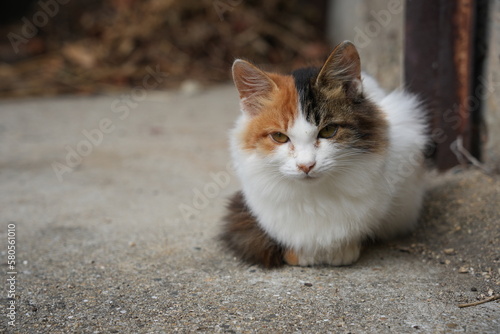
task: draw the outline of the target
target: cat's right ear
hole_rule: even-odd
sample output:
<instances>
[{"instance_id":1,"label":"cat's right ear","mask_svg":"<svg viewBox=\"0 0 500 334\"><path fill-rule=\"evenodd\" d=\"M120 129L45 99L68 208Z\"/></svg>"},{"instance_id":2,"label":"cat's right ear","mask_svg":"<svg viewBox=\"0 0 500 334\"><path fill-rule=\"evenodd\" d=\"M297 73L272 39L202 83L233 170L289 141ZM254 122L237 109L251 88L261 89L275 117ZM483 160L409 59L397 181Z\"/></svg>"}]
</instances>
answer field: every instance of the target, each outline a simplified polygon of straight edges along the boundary
<instances>
[{"instance_id":1,"label":"cat's right ear","mask_svg":"<svg viewBox=\"0 0 500 334\"><path fill-rule=\"evenodd\" d=\"M341 92L346 96L352 98L358 98L362 92L361 75L361 69L360 58L355 46L349 41L345 41L336 46L321 69L316 80L316 86L322 87L331 93L332 96L336 96Z\"/></svg>"},{"instance_id":2,"label":"cat's right ear","mask_svg":"<svg viewBox=\"0 0 500 334\"><path fill-rule=\"evenodd\" d=\"M277 85L267 74L250 63L241 59L237 59L233 64L232 69L233 80L239 93L241 109L252 117L258 114L262 108L263 104L268 101L272 92L277 89Z\"/></svg>"}]
</instances>

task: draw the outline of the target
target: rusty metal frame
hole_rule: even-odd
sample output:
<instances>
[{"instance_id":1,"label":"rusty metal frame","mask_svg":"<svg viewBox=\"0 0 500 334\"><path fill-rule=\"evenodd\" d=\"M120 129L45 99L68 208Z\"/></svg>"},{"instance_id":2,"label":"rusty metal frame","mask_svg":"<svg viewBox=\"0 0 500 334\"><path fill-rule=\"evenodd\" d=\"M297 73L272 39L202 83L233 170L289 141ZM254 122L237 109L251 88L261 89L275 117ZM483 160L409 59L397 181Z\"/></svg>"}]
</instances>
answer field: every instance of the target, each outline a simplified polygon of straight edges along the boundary
<instances>
[{"instance_id":1,"label":"rusty metal frame","mask_svg":"<svg viewBox=\"0 0 500 334\"><path fill-rule=\"evenodd\" d=\"M438 169L445 170L458 164L460 158L453 149L459 139L463 144L463 148L477 158L480 158L479 127L476 123L480 120L481 98L476 91L478 64L476 52L476 18L478 1L470 0L406 0L404 58L405 84L409 90L418 94L425 102L430 112L429 119L431 130L431 136L435 144L432 157Z\"/></svg>"}]
</instances>

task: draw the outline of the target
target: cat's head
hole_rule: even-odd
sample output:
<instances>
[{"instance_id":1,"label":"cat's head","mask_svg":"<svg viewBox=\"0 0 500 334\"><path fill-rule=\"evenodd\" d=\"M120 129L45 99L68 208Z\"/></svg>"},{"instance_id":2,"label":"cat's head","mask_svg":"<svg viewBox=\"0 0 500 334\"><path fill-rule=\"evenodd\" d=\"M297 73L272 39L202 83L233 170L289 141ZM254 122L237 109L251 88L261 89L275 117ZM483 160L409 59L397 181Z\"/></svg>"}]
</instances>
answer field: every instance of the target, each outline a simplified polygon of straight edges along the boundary
<instances>
[{"instance_id":1,"label":"cat's head","mask_svg":"<svg viewBox=\"0 0 500 334\"><path fill-rule=\"evenodd\" d=\"M358 53L354 45L347 41L338 45L321 68L309 68L297 70L290 75L282 75L262 71L247 61L236 60L232 68L234 82L239 92L241 109L243 113L241 126L237 133L239 149L258 158L271 169L275 169L282 176L299 179L319 179L325 175L346 170L355 163L362 163L362 158L370 155L383 153L387 148L387 122L377 106L365 96L361 79L360 61Z\"/></svg>"}]
</instances>

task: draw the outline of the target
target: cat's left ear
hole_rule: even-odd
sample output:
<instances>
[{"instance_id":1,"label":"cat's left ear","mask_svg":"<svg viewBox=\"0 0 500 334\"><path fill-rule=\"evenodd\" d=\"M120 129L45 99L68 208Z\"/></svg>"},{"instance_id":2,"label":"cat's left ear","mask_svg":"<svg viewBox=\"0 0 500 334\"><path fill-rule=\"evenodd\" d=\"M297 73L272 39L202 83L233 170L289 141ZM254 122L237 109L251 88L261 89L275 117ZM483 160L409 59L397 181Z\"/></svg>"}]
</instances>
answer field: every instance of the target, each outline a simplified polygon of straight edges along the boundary
<instances>
[{"instance_id":1,"label":"cat's left ear","mask_svg":"<svg viewBox=\"0 0 500 334\"><path fill-rule=\"evenodd\" d=\"M323 89L325 88L329 91L338 93L343 92L347 98L356 98L360 96L362 92L360 57L354 44L349 41L344 41L338 45L332 52L320 71L315 83L318 88Z\"/></svg>"},{"instance_id":2,"label":"cat's left ear","mask_svg":"<svg viewBox=\"0 0 500 334\"><path fill-rule=\"evenodd\" d=\"M274 90L278 89L276 84L266 73L250 63L241 59L237 59L233 64L232 71L233 79L240 96L240 102L242 110L252 116L257 115Z\"/></svg>"}]
</instances>

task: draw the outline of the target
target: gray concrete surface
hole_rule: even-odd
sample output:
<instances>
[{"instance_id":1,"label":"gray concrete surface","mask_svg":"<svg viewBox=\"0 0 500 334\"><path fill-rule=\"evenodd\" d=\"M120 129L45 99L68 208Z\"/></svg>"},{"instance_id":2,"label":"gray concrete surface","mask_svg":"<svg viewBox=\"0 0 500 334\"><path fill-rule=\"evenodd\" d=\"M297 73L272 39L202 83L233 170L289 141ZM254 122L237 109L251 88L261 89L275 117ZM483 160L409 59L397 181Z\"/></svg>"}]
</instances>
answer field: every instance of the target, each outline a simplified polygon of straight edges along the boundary
<instances>
[{"instance_id":1,"label":"gray concrete surface","mask_svg":"<svg viewBox=\"0 0 500 334\"><path fill-rule=\"evenodd\" d=\"M190 97L176 92L135 92L135 98L125 103L122 95L107 97L80 97L0 102L0 200L1 216L0 245L3 276L17 279L4 284L0 332L19 333L169 333L173 332L284 333L500 333L500 303L492 302L469 308L457 308L459 303L475 301L498 291L498 283L481 274L461 273L448 261L438 262L411 250L419 247L411 240L368 247L358 264L348 267L288 267L273 271L244 266L220 248L215 239L227 196L239 188L238 182L228 170L227 133L238 113L236 94L232 86L221 86ZM498 226L498 209L484 197L477 201L490 208L488 219ZM7 265L9 236L15 240L16 266L11 268ZM439 221L453 221L453 211L439 216ZM499 189L498 177L486 182ZM11 305L15 305L15 319L11 326L12 317ZM453 190L460 199L460 184ZM8 299L9 291L14 291L15 299Z\"/></svg>"}]
</instances>

